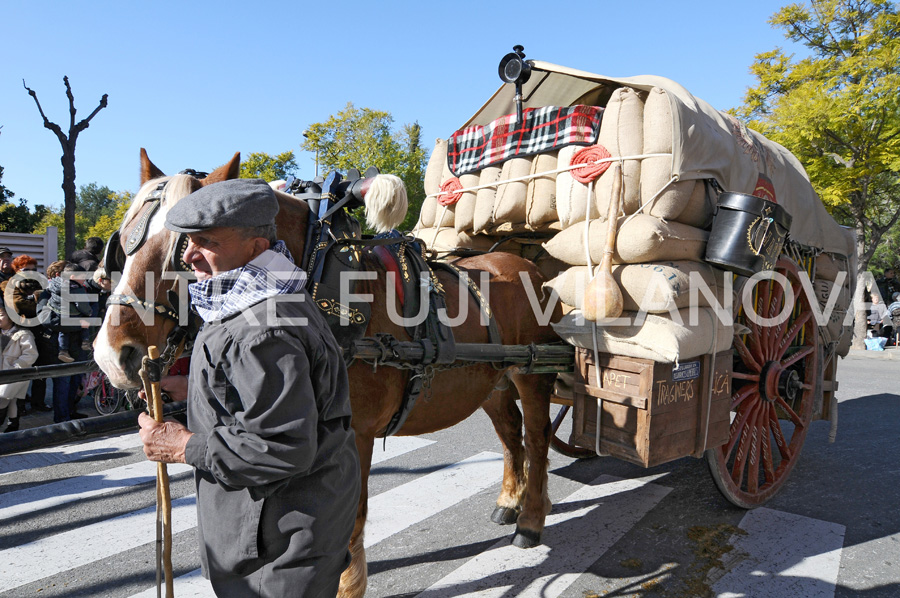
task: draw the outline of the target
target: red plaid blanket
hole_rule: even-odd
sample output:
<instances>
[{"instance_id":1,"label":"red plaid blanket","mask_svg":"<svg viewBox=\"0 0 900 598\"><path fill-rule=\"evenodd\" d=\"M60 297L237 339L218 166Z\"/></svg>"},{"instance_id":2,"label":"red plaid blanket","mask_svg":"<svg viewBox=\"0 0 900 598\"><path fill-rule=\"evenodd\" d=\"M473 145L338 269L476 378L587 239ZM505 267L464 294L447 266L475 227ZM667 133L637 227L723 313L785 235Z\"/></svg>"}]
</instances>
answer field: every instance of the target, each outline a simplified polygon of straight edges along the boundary
<instances>
[{"instance_id":1,"label":"red plaid blanket","mask_svg":"<svg viewBox=\"0 0 900 598\"><path fill-rule=\"evenodd\" d=\"M569 145L591 145L596 142L599 132L603 107L577 105L568 107L550 106L526 109L521 123L516 123L516 115L512 114L499 118L486 126L476 125L457 131L451 136L448 146L448 166L455 176L478 171L487 166L497 164L514 157L522 157L550 151Z\"/></svg>"}]
</instances>

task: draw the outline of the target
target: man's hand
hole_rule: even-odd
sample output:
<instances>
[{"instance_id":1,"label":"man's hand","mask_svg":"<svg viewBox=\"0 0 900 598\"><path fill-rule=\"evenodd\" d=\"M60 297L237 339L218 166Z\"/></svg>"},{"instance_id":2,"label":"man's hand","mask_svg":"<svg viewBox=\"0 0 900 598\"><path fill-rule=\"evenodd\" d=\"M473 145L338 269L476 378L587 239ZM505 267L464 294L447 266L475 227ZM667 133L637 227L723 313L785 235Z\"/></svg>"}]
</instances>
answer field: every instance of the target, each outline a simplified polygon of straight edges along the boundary
<instances>
[{"instance_id":1,"label":"man's hand","mask_svg":"<svg viewBox=\"0 0 900 598\"><path fill-rule=\"evenodd\" d=\"M161 392L165 392L174 401L183 401L187 399L188 381L188 376L178 375L180 376L161 376L160 385ZM139 392L140 399L148 400L142 388Z\"/></svg>"},{"instance_id":2,"label":"man's hand","mask_svg":"<svg viewBox=\"0 0 900 598\"><path fill-rule=\"evenodd\" d=\"M167 463L185 463L185 452L186 444L193 434L183 425L174 421L157 422L146 413L141 413L138 422L140 426L140 436L144 446L144 452L149 460Z\"/></svg>"}]
</instances>

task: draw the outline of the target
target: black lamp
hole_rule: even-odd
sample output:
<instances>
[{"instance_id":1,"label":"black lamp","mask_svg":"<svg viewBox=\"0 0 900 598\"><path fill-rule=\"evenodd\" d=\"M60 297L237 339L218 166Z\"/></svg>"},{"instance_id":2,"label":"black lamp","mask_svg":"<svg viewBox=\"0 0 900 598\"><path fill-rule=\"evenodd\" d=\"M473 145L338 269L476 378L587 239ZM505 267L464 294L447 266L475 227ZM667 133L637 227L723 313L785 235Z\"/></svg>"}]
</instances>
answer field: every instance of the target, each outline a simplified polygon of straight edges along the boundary
<instances>
[{"instance_id":1,"label":"black lamp","mask_svg":"<svg viewBox=\"0 0 900 598\"><path fill-rule=\"evenodd\" d=\"M515 84L515 99L517 115L517 124L523 121L522 97L522 85L530 79L531 71L531 64L525 60L524 47L521 45L516 45L511 53L507 54L501 59L498 70L500 78L506 83L511 83Z\"/></svg>"}]
</instances>

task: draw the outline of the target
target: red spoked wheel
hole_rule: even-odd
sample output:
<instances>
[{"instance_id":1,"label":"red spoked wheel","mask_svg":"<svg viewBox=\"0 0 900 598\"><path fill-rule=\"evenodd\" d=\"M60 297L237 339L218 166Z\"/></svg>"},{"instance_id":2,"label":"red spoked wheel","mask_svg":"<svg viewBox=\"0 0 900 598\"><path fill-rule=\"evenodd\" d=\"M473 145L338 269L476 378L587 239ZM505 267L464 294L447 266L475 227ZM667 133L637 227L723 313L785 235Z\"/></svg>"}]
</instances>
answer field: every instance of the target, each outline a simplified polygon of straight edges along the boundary
<instances>
[{"instance_id":1,"label":"red spoked wheel","mask_svg":"<svg viewBox=\"0 0 900 598\"><path fill-rule=\"evenodd\" d=\"M792 260L781 258L776 264L773 277L756 284L755 314L744 313L738 321L750 330L744 335L736 335L734 341L735 360L732 381L731 422L728 441L725 445L707 450L706 455L712 475L720 491L732 503L745 509L762 505L781 488L797 460L812 419L817 364L818 332L809 297L803 290L800 277L803 273Z\"/></svg>"}]
</instances>

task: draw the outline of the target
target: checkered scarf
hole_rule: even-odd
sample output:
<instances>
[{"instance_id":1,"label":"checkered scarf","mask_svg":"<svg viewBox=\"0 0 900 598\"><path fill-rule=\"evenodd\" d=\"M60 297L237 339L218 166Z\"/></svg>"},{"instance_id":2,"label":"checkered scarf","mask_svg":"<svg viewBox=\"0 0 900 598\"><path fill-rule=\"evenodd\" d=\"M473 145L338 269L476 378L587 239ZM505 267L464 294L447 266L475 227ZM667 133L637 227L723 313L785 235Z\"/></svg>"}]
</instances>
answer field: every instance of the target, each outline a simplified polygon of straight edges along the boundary
<instances>
[{"instance_id":1,"label":"checkered scarf","mask_svg":"<svg viewBox=\"0 0 900 598\"><path fill-rule=\"evenodd\" d=\"M487 166L500 163L510 158L527 156L550 151L569 145L591 145L596 142L599 132L603 107L577 105L568 107L558 107L550 106L526 109L523 114L522 123L517 123L515 114L505 115L486 126L476 125L457 131L451 136L448 146L448 166L455 176L478 171Z\"/></svg>"},{"instance_id":2,"label":"checkered scarf","mask_svg":"<svg viewBox=\"0 0 900 598\"><path fill-rule=\"evenodd\" d=\"M306 273L295 266L292 256L283 241L278 241L272 248L264 252L244 266L218 275L209 279L192 283L188 287L193 306L205 322L217 321L232 316L257 303L273 296L298 293L304 286L306 281Z\"/></svg>"}]
</instances>

